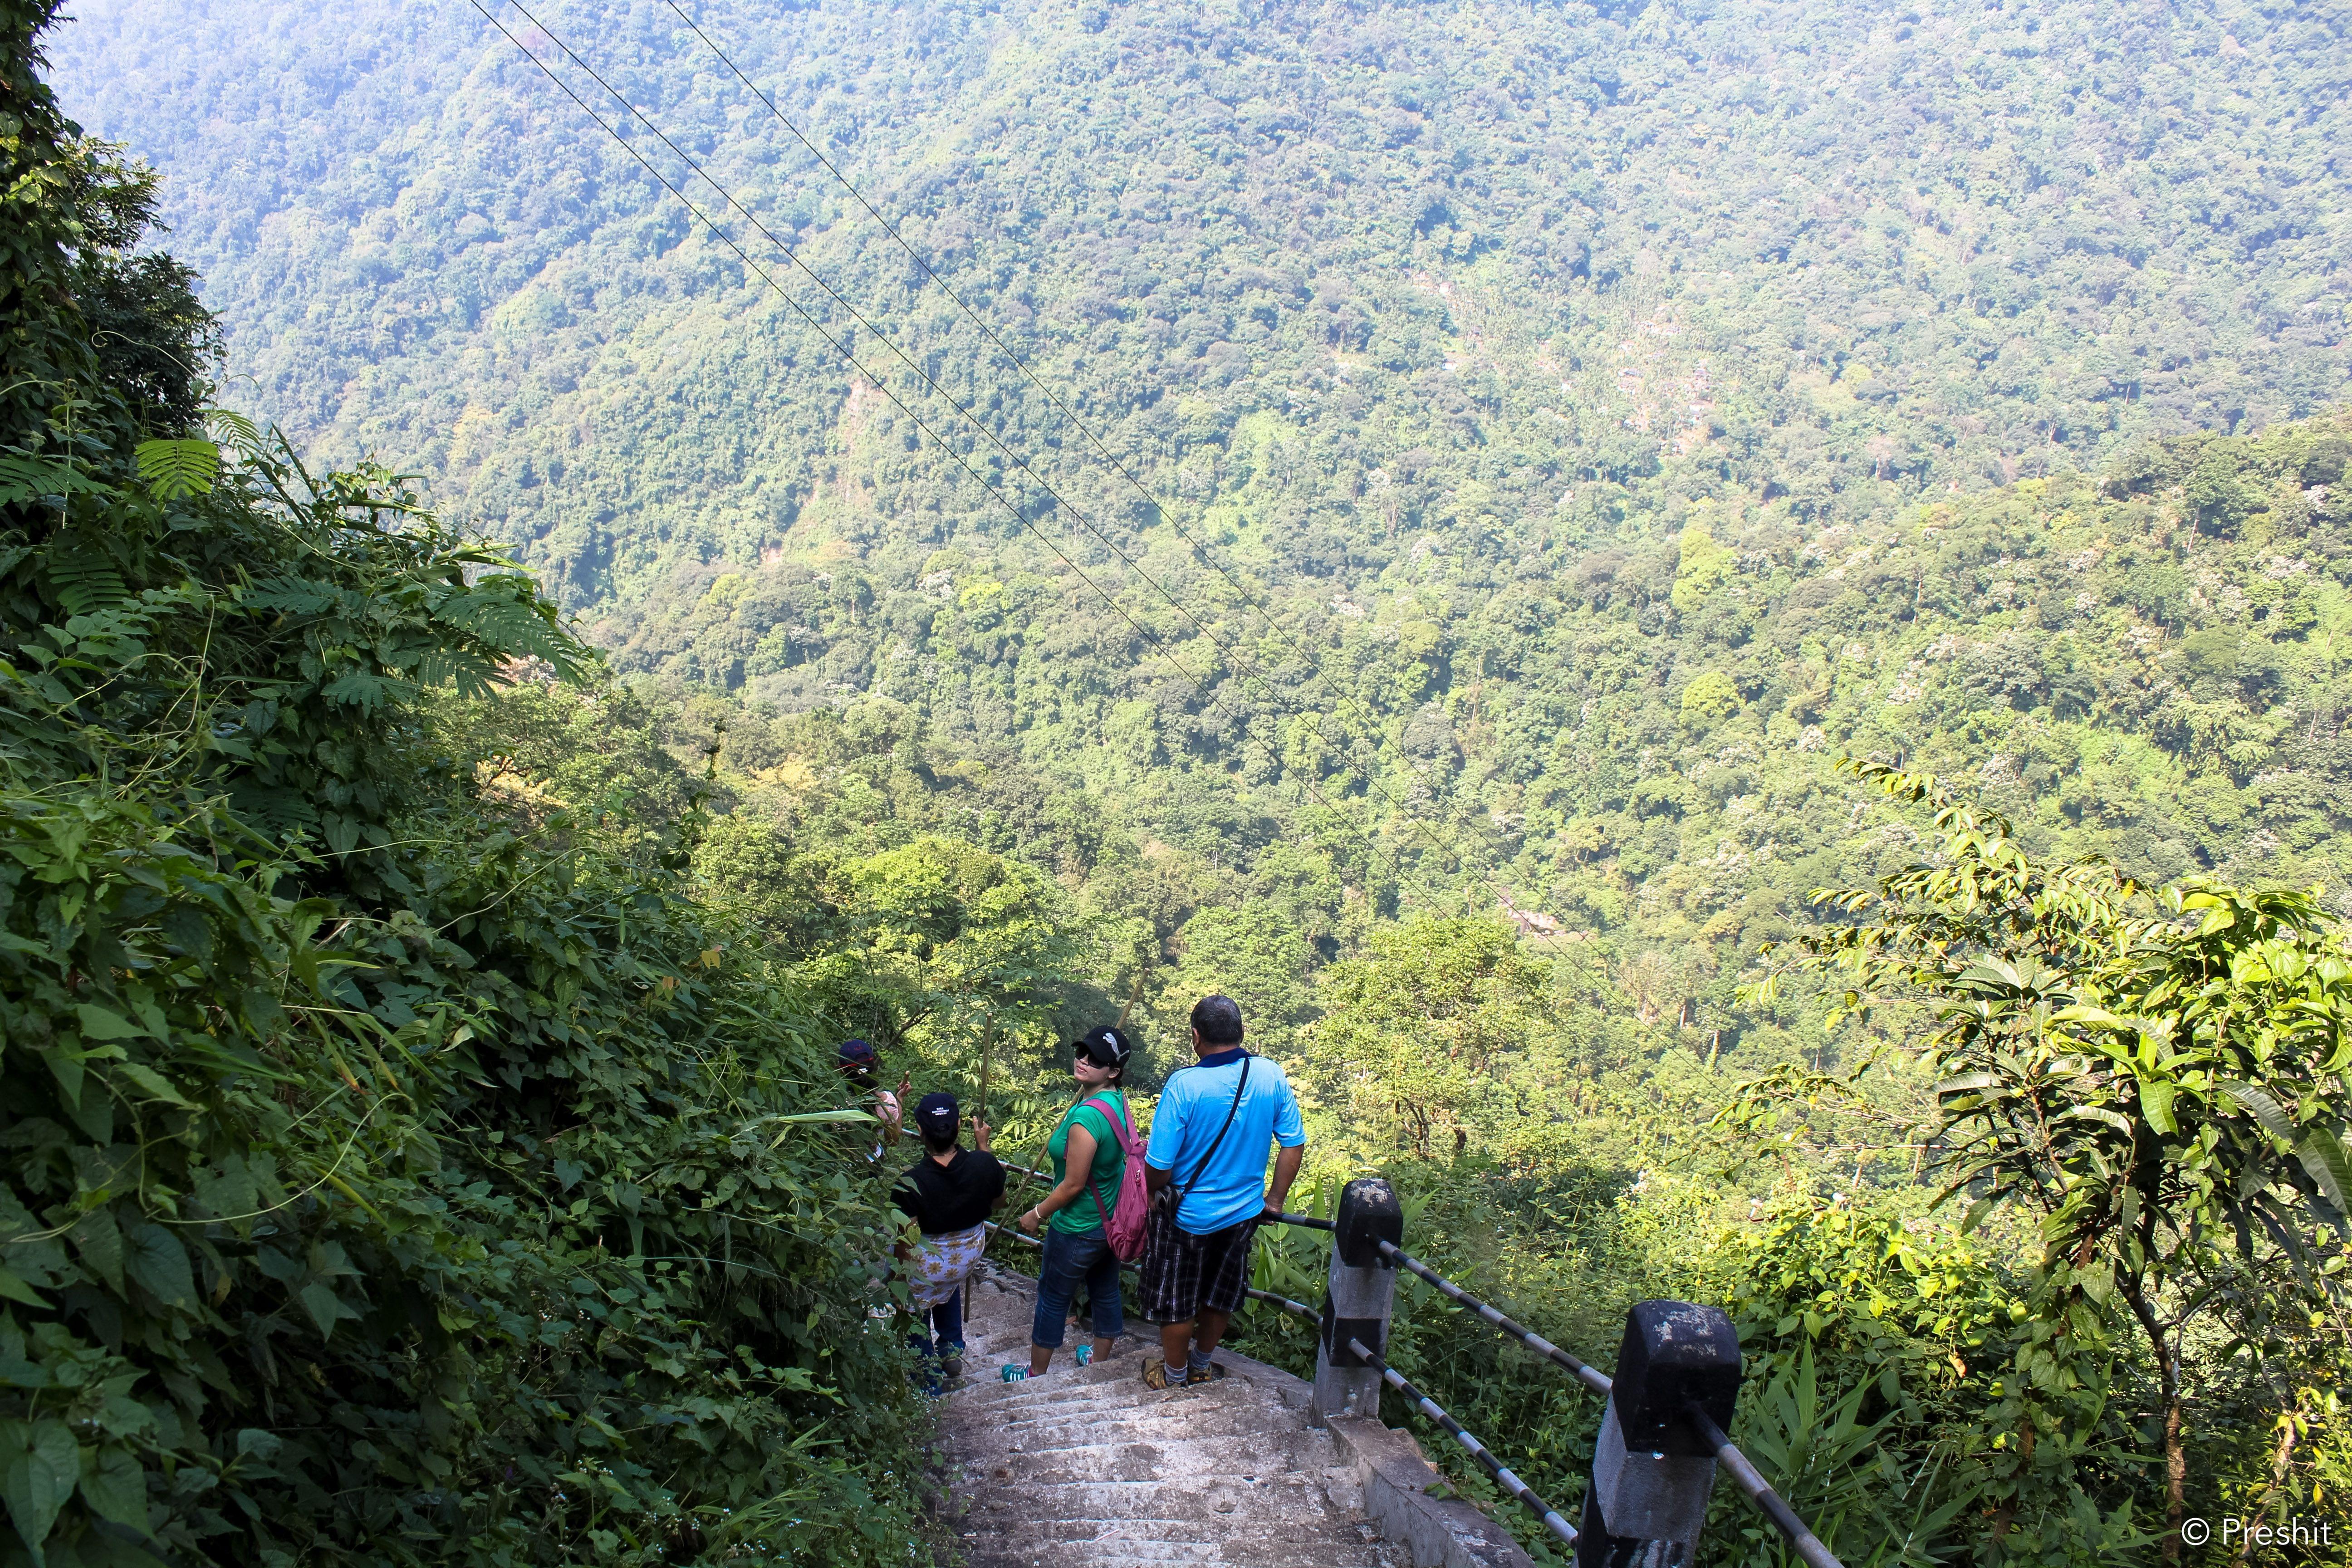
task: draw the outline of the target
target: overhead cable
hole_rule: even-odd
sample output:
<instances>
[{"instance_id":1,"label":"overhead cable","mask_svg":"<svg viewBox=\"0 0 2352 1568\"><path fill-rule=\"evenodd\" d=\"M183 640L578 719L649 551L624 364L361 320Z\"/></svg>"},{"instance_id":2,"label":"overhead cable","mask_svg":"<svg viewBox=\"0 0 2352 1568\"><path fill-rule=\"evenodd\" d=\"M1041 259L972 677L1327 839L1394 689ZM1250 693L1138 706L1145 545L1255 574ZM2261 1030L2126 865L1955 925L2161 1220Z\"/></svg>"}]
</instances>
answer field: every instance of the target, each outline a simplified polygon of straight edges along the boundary
<instances>
[{"instance_id":1,"label":"overhead cable","mask_svg":"<svg viewBox=\"0 0 2352 1568\"><path fill-rule=\"evenodd\" d=\"M878 391L1026 531L1036 538L1197 690L1211 710L1225 710L1224 700L1174 657L1159 635L1144 626L1029 520L1019 508L879 377L871 373L851 346L839 339L792 295L706 212L588 105L558 74L518 39L480 0L467 1L585 114L677 199L770 289L778 294L847 363ZM598 78L599 83L676 153L676 147L622 96ZM514 0L509 0L540 30L576 62L580 57ZM1362 833L1371 855L1395 873L1399 869L1367 831ZM1299 779L1300 784L1322 805L1339 815L1339 809L1310 780ZM682 153L677 154L702 178L726 194L720 186ZM1278 773L1283 769L1281 760L1269 742L1259 741ZM1254 739L1244 722L1240 728L1244 740ZM593 78L597 73L580 62ZM883 334L868 326L877 338Z\"/></svg>"},{"instance_id":2,"label":"overhead cable","mask_svg":"<svg viewBox=\"0 0 2352 1568\"><path fill-rule=\"evenodd\" d=\"M1199 561L1223 580L1246 607L1256 610L1263 624L1302 662L1337 704L1354 708L1354 721L1369 737L1379 736L1379 717L1333 682L1312 653L1279 624L1268 605L1251 593L1132 472L1096 430L1009 344L904 237L856 184L704 29L674 0L664 1L684 24L853 198L913 262L925 279L937 285L973 325L1084 435L1102 458L1188 546ZM1366 786L1378 792L1384 802L1442 852L1473 871L1508 910L1517 908L1485 873L1475 870L1457 847L1440 841L1427 825L1409 814L1367 771ZM1230 658L1234 653L1171 594L1072 506L1061 503L1174 606ZM1247 671L1270 693L1276 689L1264 675L1251 669ZM1023 461L1019 466L1050 493L1055 493ZM1562 951L1547 931L1534 932L1556 952ZM1301 716L1324 717L1294 706L1290 710Z\"/></svg>"}]
</instances>

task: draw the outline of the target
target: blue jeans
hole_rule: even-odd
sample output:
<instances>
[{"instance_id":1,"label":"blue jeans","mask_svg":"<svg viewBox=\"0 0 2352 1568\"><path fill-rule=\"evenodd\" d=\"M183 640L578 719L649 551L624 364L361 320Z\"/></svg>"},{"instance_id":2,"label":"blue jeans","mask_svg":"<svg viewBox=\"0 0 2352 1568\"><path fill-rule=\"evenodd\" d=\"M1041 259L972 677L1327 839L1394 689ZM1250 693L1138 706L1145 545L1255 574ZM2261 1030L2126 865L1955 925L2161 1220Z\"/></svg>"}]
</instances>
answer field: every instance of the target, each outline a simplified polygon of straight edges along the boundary
<instances>
[{"instance_id":1,"label":"blue jeans","mask_svg":"<svg viewBox=\"0 0 2352 1568\"><path fill-rule=\"evenodd\" d=\"M927 1393L938 1394L942 1386L940 1363L962 1356L965 1348L963 1341L962 1292L961 1288L945 1300L925 1311L918 1311L918 1331L908 1336L908 1342L924 1363L923 1374Z\"/></svg>"},{"instance_id":2,"label":"blue jeans","mask_svg":"<svg viewBox=\"0 0 2352 1568\"><path fill-rule=\"evenodd\" d=\"M1093 1332L1099 1339L1117 1338L1124 1330L1119 1264L1100 1228L1088 1233L1074 1234L1048 1229L1045 1233L1032 1341L1034 1346L1060 1349L1070 1302L1082 1282L1090 1299Z\"/></svg>"}]
</instances>

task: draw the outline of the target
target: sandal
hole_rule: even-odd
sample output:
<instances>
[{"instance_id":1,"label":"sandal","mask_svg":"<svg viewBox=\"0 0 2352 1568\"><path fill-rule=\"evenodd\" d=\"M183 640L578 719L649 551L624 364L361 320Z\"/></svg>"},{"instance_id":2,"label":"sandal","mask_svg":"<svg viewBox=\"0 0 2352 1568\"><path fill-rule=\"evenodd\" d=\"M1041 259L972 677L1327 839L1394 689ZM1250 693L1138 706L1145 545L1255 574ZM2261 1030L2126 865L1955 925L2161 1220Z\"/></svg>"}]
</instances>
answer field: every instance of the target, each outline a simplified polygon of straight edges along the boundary
<instances>
[{"instance_id":1,"label":"sandal","mask_svg":"<svg viewBox=\"0 0 2352 1568\"><path fill-rule=\"evenodd\" d=\"M1206 1369L1188 1369L1183 1383L1184 1386L1195 1386L1225 1379L1229 1374L1228 1370L1221 1364L1212 1363Z\"/></svg>"},{"instance_id":2,"label":"sandal","mask_svg":"<svg viewBox=\"0 0 2352 1568\"><path fill-rule=\"evenodd\" d=\"M1158 1391L1165 1391L1170 1385L1167 1364L1162 1358L1148 1357L1141 1362L1141 1381L1147 1388Z\"/></svg>"}]
</instances>

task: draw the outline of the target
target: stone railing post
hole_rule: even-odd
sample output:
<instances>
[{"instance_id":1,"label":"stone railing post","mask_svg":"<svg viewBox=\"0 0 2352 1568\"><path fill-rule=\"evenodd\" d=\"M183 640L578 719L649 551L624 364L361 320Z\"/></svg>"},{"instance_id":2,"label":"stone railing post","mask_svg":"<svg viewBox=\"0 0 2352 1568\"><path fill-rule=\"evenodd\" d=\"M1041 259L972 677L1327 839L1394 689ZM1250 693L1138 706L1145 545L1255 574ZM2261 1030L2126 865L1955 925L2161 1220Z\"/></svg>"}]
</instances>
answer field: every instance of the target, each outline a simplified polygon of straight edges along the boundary
<instances>
[{"instance_id":1,"label":"stone railing post","mask_svg":"<svg viewBox=\"0 0 2352 1568\"><path fill-rule=\"evenodd\" d=\"M1338 1209L1309 1418L1318 1427L1331 1415L1360 1415L1377 1420L1382 1376L1347 1348L1350 1337L1385 1357L1397 1270L1379 1252L1380 1240L1402 1246L1402 1208L1386 1179L1370 1176L1348 1183Z\"/></svg>"},{"instance_id":2,"label":"stone railing post","mask_svg":"<svg viewBox=\"0 0 2352 1568\"><path fill-rule=\"evenodd\" d=\"M1649 1300L1631 1310L1596 1449L1576 1550L1577 1568L1680 1568L1695 1561L1716 1470L1715 1452L1685 1415L1686 1405L1696 1404L1720 1429L1728 1430L1741 1378L1741 1355L1735 1328L1721 1310L1676 1301Z\"/></svg>"}]
</instances>

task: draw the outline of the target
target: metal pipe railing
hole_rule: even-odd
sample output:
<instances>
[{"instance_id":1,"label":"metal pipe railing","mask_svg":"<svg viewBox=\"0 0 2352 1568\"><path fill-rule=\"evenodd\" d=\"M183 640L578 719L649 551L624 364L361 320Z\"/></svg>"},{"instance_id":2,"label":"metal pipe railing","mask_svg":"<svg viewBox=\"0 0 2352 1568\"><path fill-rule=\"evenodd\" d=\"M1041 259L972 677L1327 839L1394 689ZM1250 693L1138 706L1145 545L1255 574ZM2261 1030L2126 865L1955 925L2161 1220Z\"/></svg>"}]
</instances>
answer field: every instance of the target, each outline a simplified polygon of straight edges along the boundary
<instances>
[{"instance_id":1,"label":"metal pipe railing","mask_svg":"<svg viewBox=\"0 0 2352 1568\"><path fill-rule=\"evenodd\" d=\"M1742 1490L1790 1540L1800 1556L1812 1568L1843 1568L1842 1564L1779 1494L1700 1406L1687 1404L1685 1412L1704 1440L1714 1447L1717 1456Z\"/></svg>"},{"instance_id":2,"label":"metal pipe railing","mask_svg":"<svg viewBox=\"0 0 2352 1568\"><path fill-rule=\"evenodd\" d=\"M1511 1495L1531 1509L1563 1542L1573 1543L1579 1533L1455 1419L1351 1335L1348 1347L1375 1370L1465 1447ZM1319 1321L1320 1316L1313 1308L1275 1293L1251 1289L1248 1297L1267 1302L1311 1321Z\"/></svg>"},{"instance_id":3,"label":"metal pipe railing","mask_svg":"<svg viewBox=\"0 0 2352 1568\"><path fill-rule=\"evenodd\" d=\"M1822 1542L1754 1465L1702 1409L1694 1404L1685 1408L1687 1417L1745 1495L1790 1542L1809 1568L1844 1568L1838 1558ZM1432 1285L1456 1304L1571 1375L1592 1391L1606 1395L1612 1390L1612 1380L1383 1238L1377 1243L1382 1256ZM1512 1496L1538 1515L1548 1528L1565 1543L1578 1539L1574 1529L1445 1411L1352 1337L1348 1347L1466 1448ZM1246 1296L1318 1322L1321 1314L1304 1303L1252 1287ZM1284 1212L1277 1216L1282 1223L1328 1233L1337 1230L1332 1221ZM993 1222L985 1222L991 1230L1009 1234L1027 1246L1041 1247L1043 1242ZM1044 1177L1045 1173L1016 1165L1010 1167ZM1123 1270L1135 1271L1137 1264L1122 1263Z\"/></svg>"},{"instance_id":4,"label":"metal pipe railing","mask_svg":"<svg viewBox=\"0 0 2352 1568\"><path fill-rule=\"evenodd\" d=\"M1696 1429L1742 1491L1789 1540L1810 1568L1843 1568L1842 1564L1720 1428L1696 1406L1687 1409ZM1457 1304L1572 1375L1594 1392L1607 1395L1614 1385L1611 1378L1540 1336L1383 1238L1378 1243L1381 1254L1434 1287ZM1329 1222L1318 1222L1318 1227L1328 1228Z\"/></svg>"},{"instance_id":5,"label":"metal pipe railing","mask_svg":"<svg viewBox=\"0 0 2352 1568\"><path fill-rule=\"evenodd\" d=\"M1435 1287L1453 1300L1498 1330L1563 1369L1595 1392L1606 1394L1612 1387L1612 1379L1515 1321L1487 1302L1478 1299L1425 1264L1383 1239L1379 1244L1381 1254Z\"/></svg>"},{"instance_id":6,"label":"metal pipe railing","mask_svg":"<svg viewBox=\"0 0 2352 1568\"><path fill-rule=\"evenodd\" d=\"M1269 1303L1319 1323L1320 1315L1314 1308L1275 1293L1250 1288L1245 1291L1249 1298Z\"/></svg>"},{"instance_id":7,"label":"metal pipe railing","mask_svg":"<svg viewBox=\"0 0 2352 1568\"><path fill-rule=\"evenodd\" d=\"M1503 1489L1540 1518L1544 1525L1564 1543L1574 1544L1579 1532L1454 1417L1353 1336L1348 1341L1349 1349L1415 1405L1423 1414L1447 1431L1482 1465Z\"/></svg>"}]
</instances>

